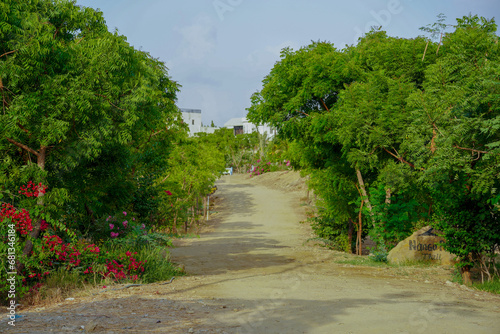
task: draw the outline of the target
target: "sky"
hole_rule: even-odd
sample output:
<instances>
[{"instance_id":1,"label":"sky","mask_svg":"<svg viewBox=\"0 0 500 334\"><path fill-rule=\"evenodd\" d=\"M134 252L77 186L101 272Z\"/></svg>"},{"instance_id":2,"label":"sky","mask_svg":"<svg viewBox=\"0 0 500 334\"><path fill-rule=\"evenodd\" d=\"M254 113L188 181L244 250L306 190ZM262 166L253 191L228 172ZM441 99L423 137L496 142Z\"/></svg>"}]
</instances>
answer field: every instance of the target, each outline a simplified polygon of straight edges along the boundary
<instances>
[{"instance_id":1,"label":"sky","mask_svg":"<svg viewBox=\"0 0 500 334\"><path fill-rule=\"evenodd\" d=\"M182 86L178 96L177 104L180 108L201 109L203 125L209 125L212 120L218 126L223 126L230 118L245 117L250 103L251 94L262 89L262 81L280 58L280 52L285 46L296 50L317 40L330 42L340 49L347 45L355 45L358 38L375 26L380 26L391 36L410 38L426 34L418 28L436 22L437 14L444 13L449 24L454 24L456 18L471 14L497 19L500 24L500 0L324 0L105 0L77 0L78 5L101 9L110 31L118 30L119 34L126 36L129 43L136 48L147 52L164 62L168 68L170 77Z\"/></svg>"}]
</instances>

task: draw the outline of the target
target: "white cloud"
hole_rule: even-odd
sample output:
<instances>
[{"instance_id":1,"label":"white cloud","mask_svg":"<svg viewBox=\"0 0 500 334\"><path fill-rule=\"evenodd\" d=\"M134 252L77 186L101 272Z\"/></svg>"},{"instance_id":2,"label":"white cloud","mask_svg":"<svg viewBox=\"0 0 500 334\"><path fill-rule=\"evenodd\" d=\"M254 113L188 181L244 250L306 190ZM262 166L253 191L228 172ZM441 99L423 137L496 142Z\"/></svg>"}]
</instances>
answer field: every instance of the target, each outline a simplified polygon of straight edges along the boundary
<instances>
[{"instance_id":1,"label":"white cloud","mask_svg":"<svg viewBox=\"0 0 500 334\"><path fill-rule=\"evenodd\" d=\"M275 62L280 60L280 54L283 48L290 47L297 51L296 43L288 41L289 42L283 42L279 44L270 46L266 46L265 48L257 50L253 52L247 56L247 60L250 64L253 69L257 71L264 69L269 69L273 66Z\"/></svg>"},{"instance_id":2,"label":"white cloud","mask_svg":"<svg viewBox=\"0 0 500 334\"><path fill-rule=\"evenodd\" d=\"M204 16L199 16L193 24L174 29L181 35L182 39L179 51L181 51L179 55L182 59L191 61L202 62L208 56L216 50L216 40L217 34L214 22L207 16L203 15Z\"/></svg>"}]
</instances>

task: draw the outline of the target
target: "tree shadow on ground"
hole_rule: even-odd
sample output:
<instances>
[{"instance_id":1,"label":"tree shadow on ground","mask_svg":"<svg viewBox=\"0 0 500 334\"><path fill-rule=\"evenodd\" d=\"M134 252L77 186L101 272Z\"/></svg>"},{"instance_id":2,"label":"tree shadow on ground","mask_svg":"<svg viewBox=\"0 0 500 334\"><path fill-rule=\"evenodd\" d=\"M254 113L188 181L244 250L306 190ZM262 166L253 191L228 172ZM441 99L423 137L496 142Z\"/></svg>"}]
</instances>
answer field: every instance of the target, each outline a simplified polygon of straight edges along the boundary
<instances>
[{"instance_id":1,"label":"tree shadow on ground","mask_svg":"<svg viewBox=\"0 0 500 334\"><path fill-rule=\"evenodd\" d=\"M397 295L368 296L364 298L336 298L328 300L307 300L284 297L278 293L267 299L250 300L238 299L196 300L172 300L158 296L143 296L137 291L129 291L136 294L131 296L114 296L109 292L110 299L62 305L48 311L23 313L25 320L18 322L15 328L9 328L9 333L27 333L82 332L82 325L86 332L101 333L146 333L150 332L173 333L185 333L191 328L193 333L222 333L222 329L228 333L345 333L357 328L359 333L408 333L431 332L438 333L451 332L454 327L446 317L461 318L461 324L479 322L484 316L477 312L472 313L471 309L476 307L465 302L446 306L445 319L441 311L439 319L431 313L439 310L429 306L430 313L421 311L428 306L418 301L408 301L408 297ZM490 323L480 325L482 330L495 329ZM6 323L0 324L0 330L5 329Z\"/></svg>"},{"instance_id":2,"label":"tree shadow on ground","mask_svg":"<svg viewBox=\"0 0 500 334\"><path fill-rule=\"evenodd\" d=\"M211 233L209 237L198 240L184 247L179 247L171 250L171 258L174 262L184 264L188 273L195 274L215 275L235 271L286 265L292 263L294 259L287 256L276 254L277 249L286 247L279 244L277 240L266 237L265 232L251 232L254 224L250 222L241 221L232 223L229 229L225 228L216 232Z\"/></svg>"}]
</instances>

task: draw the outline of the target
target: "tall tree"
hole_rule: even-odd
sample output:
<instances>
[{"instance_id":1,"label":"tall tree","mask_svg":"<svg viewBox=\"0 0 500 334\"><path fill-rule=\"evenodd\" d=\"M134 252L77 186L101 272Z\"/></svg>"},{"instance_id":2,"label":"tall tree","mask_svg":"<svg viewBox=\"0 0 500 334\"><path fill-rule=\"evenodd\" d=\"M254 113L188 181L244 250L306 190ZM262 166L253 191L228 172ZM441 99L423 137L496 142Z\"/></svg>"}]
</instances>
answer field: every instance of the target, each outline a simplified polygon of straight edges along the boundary
<instances>
[{"instance_id":1,"label":"tall tree","mask_svg":"<svg viewBox=\"0 0 500 334\"><path fill-rule=\"evenodd\" d=\"M434 199L437 226L444 232L447 242L445 246L448 250L460 257L464 280L470 283L470 270L473 265L483 261L483 255L488 252L492 253L500 242L500 231L497 189L500 185L500 137L499 126L500 114L498 77L500 72L498 37L495 33L497 28L494 21L470 15L457 20L456 31L444 35L437 62L427 69L423 90L412 95L409 101L413 108L412 121L409 126L409 136L404 146L411 153L416 164L424 168L425 172L420 175L420 180L426 184Z\"/></svg>"},{"instance_id":2,"label":"tall tree","mask_svg":"<svg viewBox=\"0 0 500 334\"><path fill-rule=\"evenodd\" d=\"M0 149L13 155L13 147L18 148L23 159L20 163L28 165L36 162L39 168L39 178L53 189L57 187L70 189L76 197L87 198L87 203L97 199L106 186L87 177L97 170L100 174L108 162L116 171L118 159L111 158L118 153L130 158L155 142L160 144L169 138L179 113L174 103L178 85L169 78L165 65L144 52L136 50L127 43L125 37L108 31L101 13L92 9L77 6L75 1L38 1L22 2L7 0L1 2L0 67L0 86L3 102L3 108L0 118ZM35 239L39 236L41 220L38 220L30 239ZM29 241L24 252L28 256L31 246ZM131 170L135 162L129 160L127 169ZM131 174L121 173L122 181ZM120 174L114 174L115 184L119 183L117 179ZM88 204L87 211L93 211Z\"/></svg>"}]
</instances>

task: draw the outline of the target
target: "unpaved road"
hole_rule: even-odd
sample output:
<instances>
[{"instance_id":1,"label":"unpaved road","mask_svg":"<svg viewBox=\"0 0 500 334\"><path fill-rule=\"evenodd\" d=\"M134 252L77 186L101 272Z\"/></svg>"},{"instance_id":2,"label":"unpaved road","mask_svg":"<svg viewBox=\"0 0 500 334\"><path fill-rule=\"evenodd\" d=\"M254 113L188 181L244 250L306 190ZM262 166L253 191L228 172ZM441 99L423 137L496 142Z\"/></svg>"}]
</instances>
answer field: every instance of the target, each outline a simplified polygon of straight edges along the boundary
<instances>
[{"instance_id":1,"label":"unpaved road","mask_svg":"<svg viewBox=\"0 0 500 334\"><path fill-rule=\"evenodd\" d=\"M445 283L442 277L436 277L441 269L425 268L430 276L424 279L421 268L417 279L411 269L357 267L332 262L343 255L304 243L309 235L308 228L298 222L304 219L298 193L271 189L239 175L225 176L218 184L217 223L211 232L202 234L201 238L184 241L171 252L175 262L184 264L190 276L178 278L171 284L163 285L156 284L102 293L91 291L55 305L21 311L24 316L13 330L2 321L0 331L15 333L263 333L445 333L491 334L500 333L500 297Z\"/></svg>"}]
</instances>

